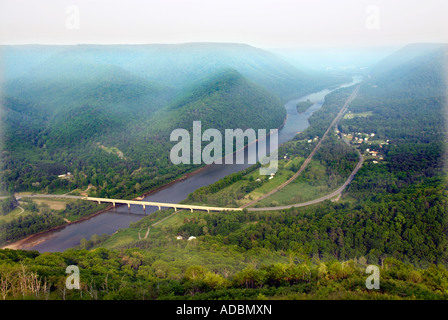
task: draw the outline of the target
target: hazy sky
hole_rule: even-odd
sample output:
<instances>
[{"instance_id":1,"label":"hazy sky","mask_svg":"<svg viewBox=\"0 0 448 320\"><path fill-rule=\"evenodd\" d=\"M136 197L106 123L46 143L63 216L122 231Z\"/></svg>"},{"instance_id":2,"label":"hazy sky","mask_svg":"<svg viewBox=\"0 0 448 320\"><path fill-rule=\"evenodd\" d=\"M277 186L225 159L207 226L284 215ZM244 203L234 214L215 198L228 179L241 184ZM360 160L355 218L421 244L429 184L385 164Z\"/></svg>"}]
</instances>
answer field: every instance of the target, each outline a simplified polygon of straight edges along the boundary
<instances>
[{"instance_id":1,"label":"hazy sky","mask_svg":"<svg viewBox=\"0 0 448 320\"><path fill-rule=\"evenodd\" d=\"M44 43L49 44L104 43L172 43L195 42L239 42L265 48L308 46L361 45L398 45L415 42L448 42L448 0L390 0L386 1L370 0L317 0L312 1L288 0L162 0L157 1L129 0L124 1L108 0L0 0L0 44Z\"/></svg>"}]
</instances>

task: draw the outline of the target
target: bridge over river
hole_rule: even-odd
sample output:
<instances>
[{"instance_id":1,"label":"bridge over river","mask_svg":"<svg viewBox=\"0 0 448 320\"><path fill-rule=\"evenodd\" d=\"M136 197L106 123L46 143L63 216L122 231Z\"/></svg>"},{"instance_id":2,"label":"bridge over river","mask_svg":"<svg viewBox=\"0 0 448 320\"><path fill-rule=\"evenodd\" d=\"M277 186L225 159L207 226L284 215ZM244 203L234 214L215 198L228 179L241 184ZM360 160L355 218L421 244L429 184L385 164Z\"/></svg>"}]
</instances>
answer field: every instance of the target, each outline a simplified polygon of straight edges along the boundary
<instances>
[{"instance_id":1,"label":"bridge over river","mask_svg":"<svg viewBox=\"0 0 448 320\"><path fill-rule=\"evenodd\" d=\"M344 113L346 112L350 102L354 99L359 89L359 84L347 99L336 117L335 117L319 142L297 172L287 181L278 187L265 194L261 197L246 204L239 208L219 207L188 204L177 204L161 202L155 202L136 200L129 200L102 198L63 195L59 196L55 195L45 195L49 197L59 197L74 198L91 201L95 201L99 203L112 203L114 207L118 204L126 204L129 209L131 205L139 205L143 206L143 210L146 211L146 206L151 206L156 207L160 210L163 208L174 208L176 212L178 209L191 211L198 210L210 212L211 211L221 212L226 211L241 211L246 208L248 211L267 211L287 209L293 207L302 207L307 206L328 200L336 196L339 196L345 188L352 180L354 176L361 167L363 163L363 158L357 149L359 156L359 161L358 163L346 181L340 188L324 196L317 199L302 203L276 207L254 208L248 208L261 200L278 191L294 180L305 168L311 160L313 156L319 148L322 142L333 127L337 128L337 124ZM42 195L35 195L41 197Z\"/></svg>"},{"instance_id":2,"label":"bridge over river","mask_svg":"<svg viewBox=\"0 0 448 320\"><path fill-rule=\"evenodd\" d=\"M122 204L126 204L130 209L130 205L142 205L144 210L146 209L146 206L152 206L157 207L160 211L162 207L169 208L174 208L176 212L179 208L184 210L187 209L193 212L193 210L198 210L210 212L211 211L216 211L220 212L225 211L242 211L242 208L230 208L222 207L204 206L185 204L174 204L170 203L154 202L135 200L107 199L109 198L84 197L79 198L83 200L95 201L99 203L106 203L104 202L112 203L115 208L117 203Z\"/></svg>"}]
</instances>

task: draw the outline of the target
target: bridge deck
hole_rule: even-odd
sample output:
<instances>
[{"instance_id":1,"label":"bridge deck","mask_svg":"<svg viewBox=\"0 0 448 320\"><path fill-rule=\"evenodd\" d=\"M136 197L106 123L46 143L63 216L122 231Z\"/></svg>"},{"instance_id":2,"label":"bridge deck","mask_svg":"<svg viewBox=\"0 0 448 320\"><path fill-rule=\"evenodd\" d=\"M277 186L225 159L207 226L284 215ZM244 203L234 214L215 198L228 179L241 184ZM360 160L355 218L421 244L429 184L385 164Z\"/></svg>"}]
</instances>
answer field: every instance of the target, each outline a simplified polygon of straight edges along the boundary
<instances>
[{"instance_id":1,"label":"bridge deck","mask_svg":"<svg viewBox=\"0 0 448 320\"><path fill-rule=\"evenodd\" d=\"M209 212L212 211L242 211L242 208L235 208L217 207L203 206L183 204L177 204L157 202L153 202L134 200L109 199L107 198L84 197L83 196L83 200L95 201L99 203L104 202L113 203L114 207L116 203L125 204L129 207L131 204L136 205L141 205L145 208L147 206L152 206L159 207L159 211L162 207L169 208L174 208L175 210L180 209L188 209L192 211L195 210L201 210Z\"/></svg>"}]
</instances>

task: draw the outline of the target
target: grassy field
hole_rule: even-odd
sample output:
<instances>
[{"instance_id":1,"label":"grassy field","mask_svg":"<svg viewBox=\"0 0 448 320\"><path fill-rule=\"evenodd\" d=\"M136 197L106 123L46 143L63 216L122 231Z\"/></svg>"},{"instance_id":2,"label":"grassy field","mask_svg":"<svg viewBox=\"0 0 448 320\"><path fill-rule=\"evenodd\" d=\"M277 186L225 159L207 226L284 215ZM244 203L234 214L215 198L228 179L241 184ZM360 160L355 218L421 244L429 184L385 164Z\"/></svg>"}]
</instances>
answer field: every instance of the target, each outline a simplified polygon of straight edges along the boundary
<instances>
[{"instance_id":1,"label":"grassy field","mask_svg":"<svg viewBox=\"0 0 448 320\"><path fill-rule=\"evenodd\" d=\"M332 161L332 158L327 156L328 150L323 150L325 155L321 158L317 157L311 161L301 175L285 187L268 197L253 205L255 207L268 207L295 204L317 199L326 195L338 189L347 179L352 169L348 172L346 167L347 163L341 164L341 160L336 160ZM226 207L239 207L252 201L258 199L281 185L292 177L299 169L305 160L303 157L293 157L279 160L279 166L277 172L273 177L267 176L260 176L258 169L247 174L241 179L225 187L214 193L209 191L195 193L193 197L185 202L206 205L210 205ZM341 142L337 142L339 146L338 152L352 152L351 149ZM336 169L335 165L341 165L343 169ZM339 157L344 160L343 153L339 153ZM355 166L355 161L349 165Z\"/></svg>"},{"instance_id":2,"label":"grassy field","mask_svg":"<svg viewBox=\"0 0 448 320\"><path fill-rule=\"evenodd\" d=\"M0 221L9 222L20 217L23 217L32 214L32 211L26 209L26 203L23 201L19 201L19 205L12 211L5 215L0 215ZM32 199L39 207L47 205L49 209L57 210L61 210L65 209L65 204L64 200L60 199L56 200L56 199L41 198L43 199ZM26 195L30 195L30 192L26 192L20 193L21 196Z\"/></svg>"},{"instance_id":3,"label":"grassy field","mask_svg":"<svg viewBox=\"0 0 448 320\"><path fill-rule=\"evenodd\" d=\"M39 212L43 209L47 210L51 210L55 214L61 214L65 210L68 203L74 203L77 199L59 198L43 198L33 197L31 201L37 205L37 210L34 212ZM0 220L8 222L21 216L31 215L32 211L26 209L26 201L19 201L19 207L16 208L8 214L3 216L0 216ZM73 221L78 219L79 217L75 215L63 217L68 221ZM22 197L25 193L19 193ZM26 193L28 196L30 193ZM30 198L27 199L31 200Z\"/></svg>"},{"instance_id":4,"label":"grassy field","mask_svg":"<svg viewBox=\"0 0 448 320\"><path fill-rule=\"evenodd\" d=\"M331 181L329 179L326 174L326 168L316 161L311 161L309 165L305 170L302 175L297 178L287 186L268 197L262 200L255 205L255 207L262 207L277 206L293 204L304 202L322 197L336 189L345 181L345 177L340 177Z\"/></svg>"},{"instance_id":5,"label":"grassy field","mask_svg":"<svg viewBox=\"0 0 448 320\"><path fill-rule=\"evenodd\" d=\"M153 241L178 242L180 244L183 242L192 242L186 239L178 240L176 230L186 221L193 219L200 220L203 215L218 214L220 213L193 212L186 210L180 210L176 212L172 209L160 211L161 214L159 218L155 218L150 215L134 223L131 223L129 228L124 229L120 229L109 238L97 246L110 249L117 248L140 241ZM146 239L144 238L147 232L149 226L149 231Z\"/></svg>"},{"instance_id":6,"label":"grassy field","mask_svg":"<svg viewBox=\"0 0 448 320\"><path fill-rule=\"evenodd\" d=\"M25 216L31 214L32 212L27 210L23 210L23 208L19 206L20 207L17 207L6 215L0 215L0 221L9 222L14 219L18 218L20 216Z\"/></svg>"},{"instance_id":7,"label":"grassy field","mask_svg":"<svg viewBox=\"0 0 448 320\"><path fill-rule=\"evenodd\" d=\"M304 158L296 157L295 158L286 160L281 158L278 163L279 167L275 175L270 180L270 176L261 176L258 170L249 173L242 179L222 189L215 193L210 193L204 196L200 201L196 200L193 201L187 200L182 203L193 203L197 204L218 206L225 207L239 207L261 196L277 187L292 177L295 171L304 162ZM258 186L249 192L246 192L246 188L254 183L258 183Z\"/></svg>"},{"instance_id":8,"label":"grassy field","mask_svg":"<svg viewBox=\"0 0 448 320\"><path fill-rule=\"evenodd\" d=\"M253 171L240 180L222 189L215 193L203 195L200 202L196 201L184 201L196 204L233 207L239 207L256 199L271 191L290 179L303 162L304 158L297 157L290 160L279 160L279 169L272 179L268 176L260 176L258 170ZM299 177L279 191L257 203L254 207L265 207L286 205L304 202L322 197L335 190L344 183L347 177L337 176L329 177L326 171L326 167L319 162L313 160ZM247 186L258 180L261 185L249 192L245 191Z\"/></svg>"},{"instance_id":9,"label":"grassy field","mask_svg":"<svg viewBox=\"0 0 448 320\"><path fill-rule=\"evenodd\" d=\"M132 224L126 229L119 230L108 239L96 245L93 249L103 247L109 249L116 249L125 246L145 248L151 256L157 257L153 264L169 273L170 271L164 267L167 261L181 270L193 265L202 265L215 272L226 273L241 270L249 265L283 263L289 261L286 255L264 249L259 249L247 252L236 246L220 246L216 244L202 241L203 236L197 239L189 240L185 239L177 240L177 229L190 219L195 219L200 222L206 216L224 214L215 212L211 213L203 212L177 211L173 216L174 210L162 210L159 219L148 216ZM147 238L139 240L139 231L142 238L146 233L148 225L152 225ZM245 228L254 222L242 224L240 228Z\"/></svg>"},{"instance_id":10,"label":"grassy field","mask_svg":"<svg viewBox=\"0 0 448 320\"><path fill-rule=\"evenodd\" d=\"M366 111L368 112L358 113L352 113L350 112L345 114L343 118L346 119L352 119L356 117L368 117L373 115L372 111Z\"/></svg>"},{"instance_id":11,"label":"grassy field","mask_svg":"<svg viewBox=\"0 0 448 320\"><path fill-rule=\"evenodd\" d=\"M288 180L292 177L295 172L291 170L295 164L298 168L304 162L304 158L298 157L287 161L283 160L279 160L279 168L274 177L270 180L268 176L260 177L257 170L251 174L254 179L263 179L263 184L259 187L245 195L245 197L237 202L239 206L243 205L253 200L258 198L276 188Z\"/></svg>"},{"instance_id":12,"label":"grassy field","mask_svg":"<svg viewBox=\"0 0 448 320\"><path fill-rule=\"evenodd\" d=\"M191 213L190 211L178 211L176 212L172 209L162 211L158 219L155 214L148 216L136 222L131 224L129 228L124 229L120 229L111 237L102 243L101 243L100 247L110 248L114 248L129 244L139 240L139 231L141 238L144 238L148 228L150 228L148 238L159 237L163 226L163 230L169 229L171 230L180 226L183 222L185 217L190 217L196 216L201 213L195 212Z\"/></svg>"},{"instance_id":13,"label":"grassy field","mask_svg":"<svg viewBox=\"0 0 448 320\"><path fill-rule=\"evenodd\" d=\"M33 202L39 207L48 206L48 209L57 211L61 211L65 209L67 201L74 201L70 199L45 198L37 199L33 198ZM19 217L23 217L27 215L32 214L32 211L24 209L27 205L23 201L19 201L19 206L6 215L0 216L0 221L10 222L10 221Z\"/></svg>"},{"instance_id":14,"label":"grassy field","mask_svg":"<svg viewBox=\"0 0 448 320\"><path fill-rule=\"evenodd\" d=\"M63 210L66 208L67 200L65 199L60 199L54 198L50 199L46 198L36 199L38 198L33 198L33 200L36 204L40 205L44 203L48 205L50 209L55 210Z\"/></svg>"}]
</instances>

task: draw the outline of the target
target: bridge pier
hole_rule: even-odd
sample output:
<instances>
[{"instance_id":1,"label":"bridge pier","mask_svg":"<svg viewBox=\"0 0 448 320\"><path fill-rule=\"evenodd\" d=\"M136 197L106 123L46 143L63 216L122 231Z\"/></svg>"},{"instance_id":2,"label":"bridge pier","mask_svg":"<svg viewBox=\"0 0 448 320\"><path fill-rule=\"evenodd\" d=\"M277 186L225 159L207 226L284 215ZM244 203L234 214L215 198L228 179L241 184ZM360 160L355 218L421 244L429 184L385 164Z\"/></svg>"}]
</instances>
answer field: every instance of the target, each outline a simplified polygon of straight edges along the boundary
<instances>
[{"instance_id":1,"label":"bridge pier","mask_svg":"<svg viewBox=\"0 0 448 320\"><path fill-rule=\"evenodd\" d=\"M140 201L128 200L112 199L106 198L84 197L77 197L83 200L97 202L98 204L107 203L111 204L114 208L118 205L127 204L128 208L128 211L130 211L131 205L143 205L143 210L146 214L146 206L155 207L162 211L162 207L164 208L174 208L175 211L182 210L189 210L193 213L195 209L201 211L205 211L208 213L215 211L233 211L231 210L241 211L241 208L227 208L213 207L192 205L180 204L166 203L156 202Z\"/></svg>"}]
</instances>

